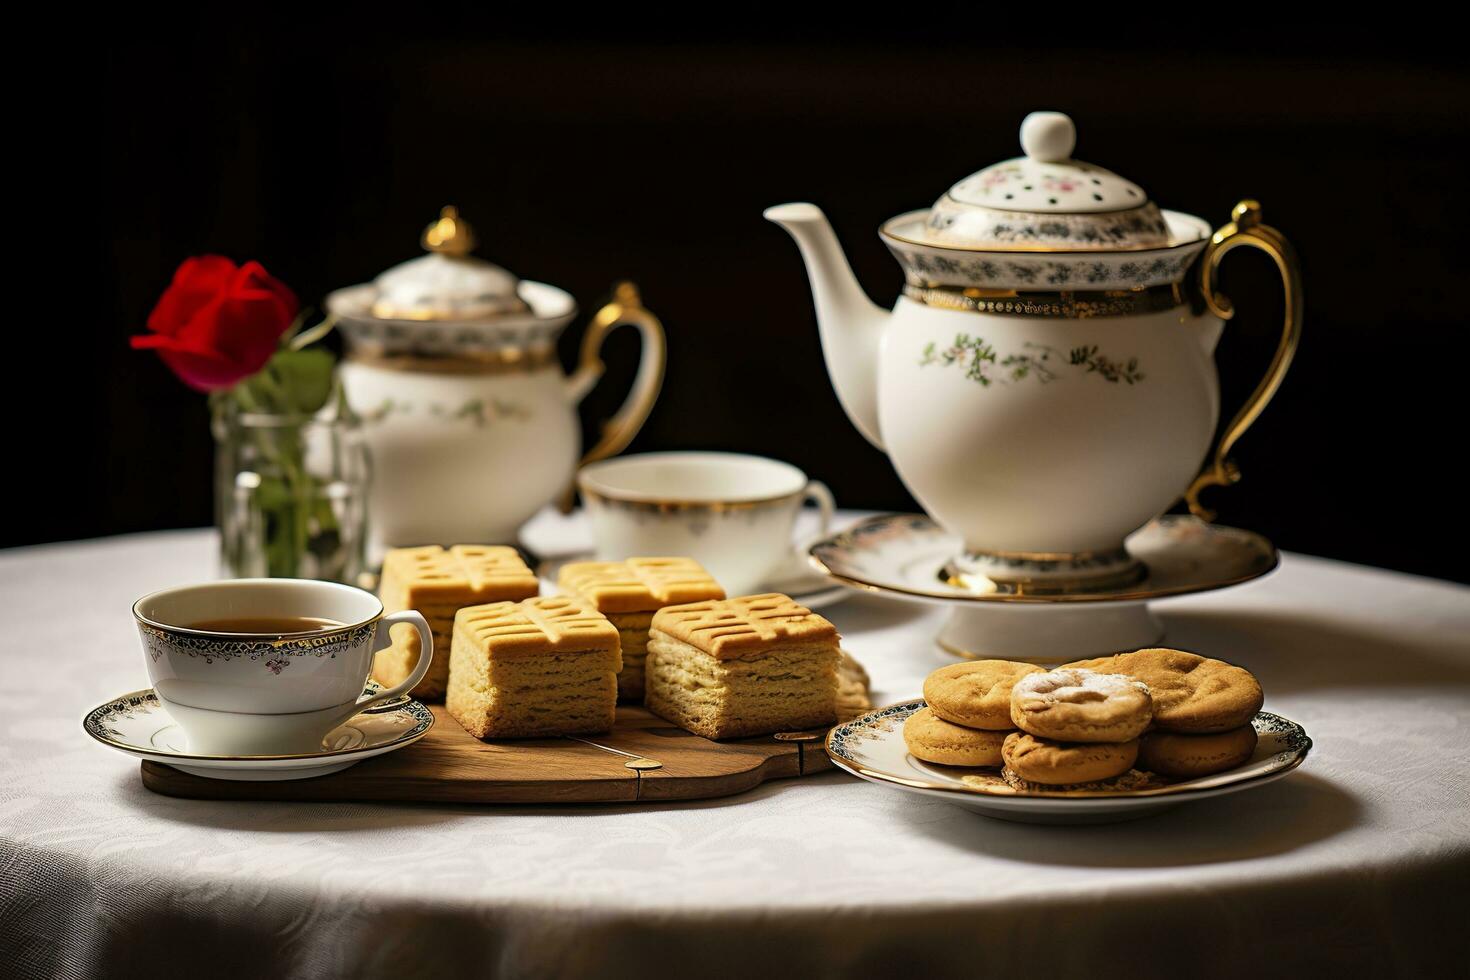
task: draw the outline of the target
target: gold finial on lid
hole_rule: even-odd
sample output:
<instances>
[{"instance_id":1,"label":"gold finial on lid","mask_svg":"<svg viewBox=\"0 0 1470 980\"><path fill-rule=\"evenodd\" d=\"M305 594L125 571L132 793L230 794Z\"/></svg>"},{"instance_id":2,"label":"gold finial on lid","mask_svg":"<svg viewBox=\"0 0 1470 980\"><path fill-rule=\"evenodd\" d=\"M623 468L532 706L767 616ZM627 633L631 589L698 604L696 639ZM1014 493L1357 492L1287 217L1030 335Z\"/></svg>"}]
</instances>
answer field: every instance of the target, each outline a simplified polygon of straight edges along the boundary
<instances>
[{"instance_id":1,"label":"gold finial on lid","mask_svg":"<svg viewBox=\"0 0 1470 980\"><path fill-rule=\"evenodd\" d=\"M427 250L457 256L467 255L476 247L477 241L469 224L459 217L457 208L453 206L445 206L441 211L439 219L428 226L422 235L421 244Z\"/></svg>"}]
</instances>

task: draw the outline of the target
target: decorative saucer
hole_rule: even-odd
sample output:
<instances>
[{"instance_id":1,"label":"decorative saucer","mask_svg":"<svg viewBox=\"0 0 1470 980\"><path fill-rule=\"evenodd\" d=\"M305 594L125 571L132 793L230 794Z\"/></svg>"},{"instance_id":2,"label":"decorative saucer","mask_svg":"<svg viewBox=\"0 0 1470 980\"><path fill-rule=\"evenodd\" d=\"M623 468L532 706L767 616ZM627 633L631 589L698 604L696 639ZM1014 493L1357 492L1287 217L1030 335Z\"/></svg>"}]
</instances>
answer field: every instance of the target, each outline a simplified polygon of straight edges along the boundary
<instances>
[{"instance_id":1,"label":"decorative saucer","mask_svg":"<svg viewBox=\"0 0 1470 980\"><path fill-rule=\"evenodd\" d=\"M1127 552L1146 567L1146 576L1132 583L1080 582L1065 591L1028 592L1024 584L969 578L960 583L948 573L947 562L964 548L961 540L922 515L894 514L871 517L811 544L808 554L814 567L848 587L905 600L949 605L954 611L937 643L959 657L1019 659L1044 665L1147 646L1163 638L1162 625L1145 604L1151 600L1224 588L1259 578L1277 567L1280 555L1270 541L1254 532L1209 524L1190 516L1168 515L1152 521L1127 539Z\"/></svg>"},{"instance_id":2,"label":"decorative saucer","mask_svg":"<svg viewBox=\"0 0 1470 980\"><path fill-rule=\"evenodd\" d=\"M755 591L759 592L780 592L809 609L816 610L842 601L852 595L852 590L842 584L834 584L831 578L816 572L804 562L793 560L788 566L784 565ZM555 593L557 576L561 566L572 561L594 560L591 553L545 558L535 565L538 575L546 589Z\"/></svg>"},{"instance_id":3,"label":"decorative saucer","mask_svg":"<svg viewBox=\"0 0 1470 980\"><path fill-rule=\"evenodd\" d=\"M1269 712L1258 712L1253 721L1259 741L1252 759L1231 770L1146 790L1030 793L1011 788L995 770L944 766L924 762L909 755L902 736L903 721L926 704L922 697L877 710L831 729L825 749L836 766L868 781L942 799L991 817L1019 822L1065 824L1114 822L1146 816L1181 804L1259 787L1281 778L1302 764L1313 744L1301 725Z\"/></svg>"},{"instance_id":4,"label":"decorative saucer","mask_svg":"<svg viewBox=\"0 0 1470 980\"><path fill-rule=\"evenodd\" d=\"M854 588L940 602L1025 603L1064 603L1138 601L1223 588L1262 576L1277 567L1280 555L1270 541L1255 532L1208 524L1190 516L1168 515L1158 518L1130 536L1126 543L1128 552L1147 566L1147 575L1138 583L1088 586L1084 581L1068 592L1027 593L1023 584L990 582L968 589L946 575L945 564L964 547L962 541L923 515L891 514L868 518L846 530L815 541L808 550L815 566L827 575Z\"/></svg>"},{"instance_id":5,"label":"decorative saucer","mask_svg":"<svg viewBox=\"0 0 1470 980\"><path fill-rule=\"evenodd\" d=\"M434 724L434 716L424 704L406 697L381 704L358 714L328 734L317 752L295 755L263 756L214 756L189 753L185 736L150 688L126 694L92 709L82 719L83 730L97 741L139 759L166 764L194 775L216 779L261 781L302 779L340 771L366 758L395 751L420 739ZM369 681L365 694L377 693L378 685Z\"/></svg>"}]
</instances>

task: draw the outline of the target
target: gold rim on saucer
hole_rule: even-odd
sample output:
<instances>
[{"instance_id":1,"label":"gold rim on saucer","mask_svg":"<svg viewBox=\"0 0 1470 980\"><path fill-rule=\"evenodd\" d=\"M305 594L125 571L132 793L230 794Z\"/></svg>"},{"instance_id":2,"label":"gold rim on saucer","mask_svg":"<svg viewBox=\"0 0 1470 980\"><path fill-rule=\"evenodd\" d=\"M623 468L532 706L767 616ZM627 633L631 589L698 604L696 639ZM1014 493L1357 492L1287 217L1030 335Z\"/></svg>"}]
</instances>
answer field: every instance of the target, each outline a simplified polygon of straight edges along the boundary
<instances>
[{"instance_id":1,"label":"gold rim on saucer","mask_svg":"<svg viewBox=\"0 0 1470 980\"><path fill-rule=\"evenodd\" d=\"M107 735L103 723L108 716L121 713L129 714L143 708L167 713L153 688L147 688L119 696L89 710L81 720L84 733L101 743L133 755L140 754L182 763L199 762L257 762L262 763L337 759L366 752L377 752L404 745L423 737L434 725L434 716L427 706L411 698L375 705L360 714L385 714L391 711L407 711L415 722L414 726L391 740L372 745L359 744L348 748L282 755L212 755L185 753L154 745L145 745L120 741ZM377 693L378 687L375 682L369 682L367 694ZM350 724L359 715L354 715L342 723Z\"/></svg>"}]
</instances>

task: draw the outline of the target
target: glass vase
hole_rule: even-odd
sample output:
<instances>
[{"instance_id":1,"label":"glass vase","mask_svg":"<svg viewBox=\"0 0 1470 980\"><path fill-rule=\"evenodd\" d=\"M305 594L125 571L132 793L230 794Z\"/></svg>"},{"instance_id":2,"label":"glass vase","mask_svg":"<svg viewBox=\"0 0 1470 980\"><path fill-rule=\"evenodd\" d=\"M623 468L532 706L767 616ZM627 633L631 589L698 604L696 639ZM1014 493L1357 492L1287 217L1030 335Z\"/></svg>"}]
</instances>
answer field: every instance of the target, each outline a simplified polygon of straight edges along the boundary
<instances>
[{"instance_id":1,"label":"glass vase","mask_svg":"<svg viewBox=\"0 0 1470 980\"><path fill-rule=\"evenodd\" d=\"M216 443L216 519L221 537L221 572L227 577L311 578L355 584L365 568L367 497L372 466L357 417L335 408L314 416L244 412L228 399L214 406L212 427Z\"/></svg>"}]
</instances>

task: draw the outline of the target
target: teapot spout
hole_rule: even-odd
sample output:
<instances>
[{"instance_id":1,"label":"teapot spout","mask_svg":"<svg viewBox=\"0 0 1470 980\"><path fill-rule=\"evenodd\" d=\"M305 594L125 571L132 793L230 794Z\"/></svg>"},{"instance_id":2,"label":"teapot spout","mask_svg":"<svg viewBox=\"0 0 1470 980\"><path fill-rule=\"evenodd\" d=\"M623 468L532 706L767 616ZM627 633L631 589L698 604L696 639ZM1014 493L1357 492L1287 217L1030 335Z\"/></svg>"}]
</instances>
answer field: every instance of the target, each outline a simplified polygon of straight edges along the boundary
<instances>
[{"instance_id":1,"label":"teapot spout","mask_svg":"<svg viewBox=\"0 0 1470 980\"><path fill-rule=\"evenodd\" d=\"M805 262L812 289L826 365L842 406L858 430L876 447L883 450L877 411L877 355L882 329L890 313L871 302L855 278L828 220L818 206L808 203L790 203L767 208L763 216L784 228L796 241Z\"/></svg>"}]
</instances>

